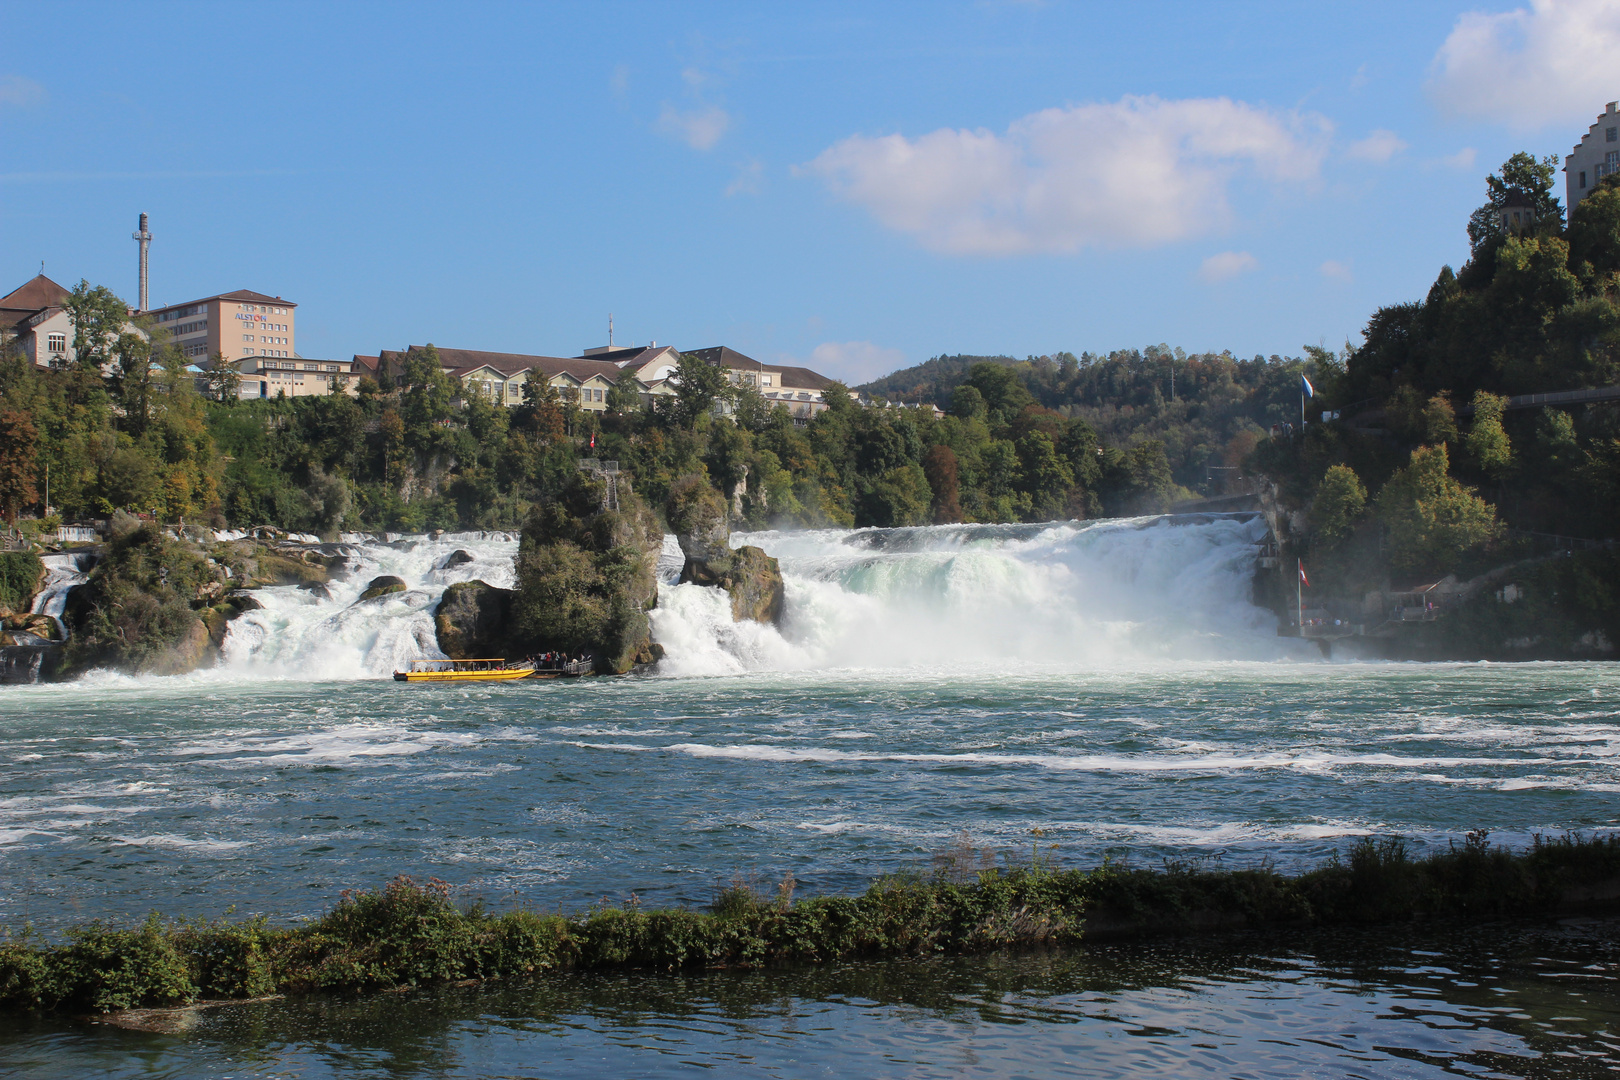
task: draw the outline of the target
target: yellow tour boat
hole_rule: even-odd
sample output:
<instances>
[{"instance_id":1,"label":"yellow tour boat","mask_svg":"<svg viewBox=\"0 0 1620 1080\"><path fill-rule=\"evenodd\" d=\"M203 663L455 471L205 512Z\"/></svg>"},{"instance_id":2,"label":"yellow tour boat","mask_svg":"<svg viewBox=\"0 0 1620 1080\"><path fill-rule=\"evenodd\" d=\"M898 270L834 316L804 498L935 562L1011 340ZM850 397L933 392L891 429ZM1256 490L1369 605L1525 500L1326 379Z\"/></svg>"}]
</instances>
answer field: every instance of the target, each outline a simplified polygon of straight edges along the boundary
<instances>
[{"instance_id":1,"label":"yellow tour boat","mask_svg":"<svg viewBox=\"0 0 1620 1080\"><path fill-rule=\"evenodd\" d=\"M394 671L394 680L402 682L495 681L507 681L530 678L558 678L577 677L589 674L594 665L589 659L567 659L547 657L538 661L531 659L516 661L500 658L449 660L426 660L413 662L408 671Z\"/></svg>"}]
</instances>

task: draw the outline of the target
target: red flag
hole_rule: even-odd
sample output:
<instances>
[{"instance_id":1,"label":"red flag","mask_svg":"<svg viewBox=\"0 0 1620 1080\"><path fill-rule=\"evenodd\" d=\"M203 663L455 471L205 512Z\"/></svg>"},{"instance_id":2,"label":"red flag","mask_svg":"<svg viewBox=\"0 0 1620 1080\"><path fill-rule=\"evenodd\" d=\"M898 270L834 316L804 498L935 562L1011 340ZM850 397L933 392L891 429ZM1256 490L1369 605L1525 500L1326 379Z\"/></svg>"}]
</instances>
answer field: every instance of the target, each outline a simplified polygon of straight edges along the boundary
<instances>
[{"instance_id":1,"label":"red flag","mask_svg":"<svg viewBox=\"0 0 1620 1080\"><path fill-rule=\"evenodd\" d=\"M1310 583L1303 567L1302 561L1298 563L1299 569L1299 577L1302 584L1309 587Z\"/></svg>"},{"instance_id":2,"label":"red flag","mask_svg":"<svg viewBox=\"0 0 1620 1080\"><path fill-rule=\"evenodd\" d=\"M590 449L594 450L595 446L595 435L594 431L592 431L589 444Z\"/></svg>"}]
</instances>

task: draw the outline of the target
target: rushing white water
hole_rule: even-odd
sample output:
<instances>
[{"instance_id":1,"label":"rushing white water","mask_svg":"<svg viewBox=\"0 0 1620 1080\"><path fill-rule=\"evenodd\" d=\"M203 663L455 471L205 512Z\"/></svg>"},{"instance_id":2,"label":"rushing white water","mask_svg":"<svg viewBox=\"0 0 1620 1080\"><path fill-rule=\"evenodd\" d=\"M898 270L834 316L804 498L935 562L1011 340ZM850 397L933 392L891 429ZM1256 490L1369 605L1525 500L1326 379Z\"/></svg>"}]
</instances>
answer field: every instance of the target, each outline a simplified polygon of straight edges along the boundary
<instances>
[{"instance_id":1,"label":"rushing white water","mask_svg":"<svg viewBox=\"0 0 1620 1080\"><path fill-rule=\"evenodd\" d=\"M386 676L414 660L440 658L432 615L447 585L477 579L505 589L514 585L517 536L509 533L467 533L384 541L356 535L326 549L349 559L346 568L329 585L312 590L292 585L261 589L252 594L265 606L233 620L223 646L228 669L312 680ZM369 600L358 599L372 579L388 574L405 580L408 590ZM471 557L469 561L455 561L458 550Z\"/></svg>"},{"instance_id":2,"label":"rushing white water","mask_svg":"<svg viewBox=\"0 0 1620 1080\"><path fill-rule=\"evenodd\" d=\"M95 561L92 555L68 553L43 555L40 559L47 572L40 592L35 596L30 613L47 615L57 623L59 637L66 637L66 630L61 618L69 592L87 579L89 570Z\"/></svg>"},{"instance_id":3,"label":"rushing white water","mask_svg":"<svg viewBox=\"0 0 1620 1080\"><path fill-rule=\"evenodd\" d=\"M934 668L1015 664L1103 665L1157 658L1269 658L1293 651L1276 637L1276 617L1251 603L1254 558L1266 525L1257 517L1237 515L1018 526L948 526L885 530L778 532L734 535L733 545L754 544L780 559L787 594L782 631L755 623L733 623L724 593L689 585L664 587L653 620L655 635L669 653L660 670L676 676L810 668Z\"/></svg>"},{"instance_id":4,"label":"rushing white water","mask_svg":"<svg viewBox=\"0 0 1620 1080\"><path fill-rule=\"evenodd\" d=\"M718 589L676 584L683 558L673 537L666 537L659 563L660 596L652 617L654 637L668 652L658 671L674 677L834 668L941 669L1016 665L1105 666L1159 659L1270 658L1292 651L1275 636L1275 618L1251 602L1255 550L1266 529L1256 516L1214 516L1039 524L736 533L733 545L756 544L780 560L787 595L782 627L732 620L728 596ZM328 586L262 588L253 594L264 606L233 621L224 644L224 673L312 680L383 677L417 659L440 658L432 616L447 584L477 579L502 587L513 586L517 536L506 533L462 533L429 538L351 534L322 550L349 560ZM35 608L59 615L66 591L83 576L70 556L53 556L51 583ZM358 599L371 580L383 574L403 578L408 590L371 600Z\"/></svg>"}]
</instances>

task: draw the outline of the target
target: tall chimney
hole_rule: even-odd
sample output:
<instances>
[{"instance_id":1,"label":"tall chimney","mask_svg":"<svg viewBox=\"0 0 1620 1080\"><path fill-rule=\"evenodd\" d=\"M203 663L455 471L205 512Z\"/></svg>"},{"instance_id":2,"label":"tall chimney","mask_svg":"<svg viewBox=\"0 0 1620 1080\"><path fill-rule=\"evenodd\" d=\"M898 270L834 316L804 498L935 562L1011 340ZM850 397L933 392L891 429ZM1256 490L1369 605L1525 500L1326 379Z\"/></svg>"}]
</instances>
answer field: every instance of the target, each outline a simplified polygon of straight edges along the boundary
<instances>
[{"instance_id":1,"label":"tall chimney","mask_svg":"<svg viewBox=\"0 0 1620 1080\"><path fill-rule=\"evenodd\" d=\"M148 214L143 212L139 216L139 229L131 237L139 242L139 288L138 310L143 312L149 309L149 282L148 277L149 247L152 235L148 228Z\"/></svg>"}]
</instances>

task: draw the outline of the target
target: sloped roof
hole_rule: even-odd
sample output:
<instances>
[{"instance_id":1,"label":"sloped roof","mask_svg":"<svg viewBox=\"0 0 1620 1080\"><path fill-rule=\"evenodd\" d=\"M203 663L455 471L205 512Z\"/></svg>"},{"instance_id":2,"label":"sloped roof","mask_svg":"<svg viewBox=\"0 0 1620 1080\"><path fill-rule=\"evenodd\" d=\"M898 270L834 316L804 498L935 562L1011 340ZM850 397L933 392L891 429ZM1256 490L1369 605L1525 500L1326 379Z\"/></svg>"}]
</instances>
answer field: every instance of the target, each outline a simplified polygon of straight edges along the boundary
<instances>
[{"instance_id":1,"label":"sloped roof","mask_svg":"<svg viewBox=\"0 0 1620 1080\"><path fill-rule=\"evenodd\" d=\"M144 314L151 314L175 308L205 303L215 300L228 300L232 301L274 305L290 308L298 306L295 302L263 294L250 290L237 290L229 292L217 294L178 304L163 305Z\"/></svg>"},{"instance_id":2,"label":"sloped roof","mask_svg":"<svg viewBox=\"0 0 1620 1080\"><path fill-rule=\"evenodd\" d=\"M764 365L761 370L778 375L779 386L819 390L824 389L834 381L810 369L799 367L787 367Z\"/></svg>"},{"instance_id":3,"label":"sloped roof","mask_svg":"<svg viewBox=\"0 0 1620 1080\"><path fill-rule=\"evenodd\" d=\"M23 313L31 313L49 307L59 305L72 291L41 274L0 299L0 310L18 312L19 319Z\"/></svg>"},{"instance_id":4,"label":"sloped roof","mask_svg":"<svg viewBox=\"0 0 1620 1080\"><path fill-rule=\"evenodd\" d=\"M690 355L709 363L718 365L729 370L743 370L760 371L764 366L759 361L724 346L683 351L683 355Z\"/></svg>"},{"instance_id":5,"label":"sloped roof","mask_svg":"<svg viewBox=\"0 0 1620 1080\"><path fill-rule=\"evenodd\" d=\"M487 367L510 377L532 368L543 371L550 375L567 374L582 382L598 375L609 382L615 381L621 373L619 366L611 362L581 359L454 349L435 347L443 367L457 374ZM414 345L403 351L383 351L378 355L392 363L402 361L409 352L421 351L424 347Z\"/></svg>"}]
</instances>

